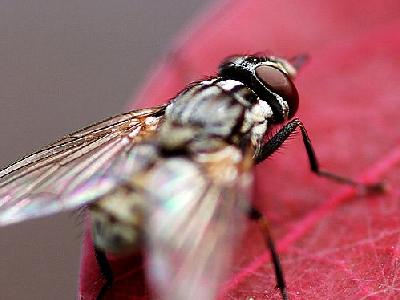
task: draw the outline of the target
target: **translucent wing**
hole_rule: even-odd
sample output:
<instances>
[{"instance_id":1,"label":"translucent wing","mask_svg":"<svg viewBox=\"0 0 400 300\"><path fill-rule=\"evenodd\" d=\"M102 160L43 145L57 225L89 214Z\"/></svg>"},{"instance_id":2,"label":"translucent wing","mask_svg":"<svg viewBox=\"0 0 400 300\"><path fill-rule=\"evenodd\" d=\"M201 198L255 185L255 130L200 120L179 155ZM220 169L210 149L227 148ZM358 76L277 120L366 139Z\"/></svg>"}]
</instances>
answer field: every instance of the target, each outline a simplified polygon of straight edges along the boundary
<instances>
[{"instance_id":1,"label":"translucent wing","mask_svg":"<svg viewBox=\"0 0 400 300\"><path fill-rule=\"evenodd\" d=\"M137 142L147 135L154 133L164 116L165 106L133 111L115 116L77 131L42 149L21 159L0 171L0 226L80 207L93 201L108 192L133 172L138 161L133 150Z\"/></svg>"},{"instance_id":2,"label":"translucent wing","mask_svg":"<svg viewBox=\"0 0 400 300\"><path fill-rule=\"evenodd\" d=\"M244 223L243 219L250 189L251 177L249 173L240 171L243 166L241 159L237 160L239 151L231 147L215 153L210 153L196 156L193 160L185 158L172 158L159 163L154 169L148 180L149 186L157 187L156 192L149 197L152 201L154 206L151 211L147 228L148 234L149 257L148 258L150 278L158 297L163 300L214 299L226 272L227 267L230 263L233 250L238 239L241 235Z\"/></svg>"}]
</instances>

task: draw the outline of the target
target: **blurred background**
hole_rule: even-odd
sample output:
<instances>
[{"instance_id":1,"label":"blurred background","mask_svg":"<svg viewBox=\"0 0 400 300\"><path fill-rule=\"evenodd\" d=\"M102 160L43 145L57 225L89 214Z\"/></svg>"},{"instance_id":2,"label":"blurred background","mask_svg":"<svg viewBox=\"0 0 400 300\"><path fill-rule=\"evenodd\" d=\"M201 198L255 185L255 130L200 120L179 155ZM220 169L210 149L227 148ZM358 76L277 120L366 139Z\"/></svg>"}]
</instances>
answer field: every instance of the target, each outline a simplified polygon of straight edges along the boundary
<instances>
[{"instance_id":1,"label":"blurred background","mask_svg":"<svg viewBox=\"0 0 400 300\"><path fill-rule=\"evenodd\" d=\"M147 73L160 56L166 53L171 39L208 1L185 0L144 1L44 0L27 1L3 0L0 4L0 166L3 167L24 155L32 152L69 132L103 118L123 111L129 99L144 80ZM82 229L77 216L70 212L55 216L15 225L0 229L0 299L75 299L77 289Z\"/></svg>"}]
</instances>

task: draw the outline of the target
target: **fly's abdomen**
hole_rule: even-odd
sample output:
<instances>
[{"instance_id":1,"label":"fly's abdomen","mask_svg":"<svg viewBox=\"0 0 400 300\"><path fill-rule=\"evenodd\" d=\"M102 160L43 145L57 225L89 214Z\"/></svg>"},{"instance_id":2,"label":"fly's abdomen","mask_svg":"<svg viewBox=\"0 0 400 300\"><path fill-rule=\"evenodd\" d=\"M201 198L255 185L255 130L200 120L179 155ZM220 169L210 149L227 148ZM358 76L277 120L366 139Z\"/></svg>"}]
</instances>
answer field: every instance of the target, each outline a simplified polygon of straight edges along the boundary
<instances>
[{"instance_id":1,"label":"fly's abdomen","mask_svg":"<svg viewBox=\"0 0 400 300\"><path fill-rule=\"evenodd\" d=\"M124 177L119 186L96 202L89 207L92 226L93 241L97 248L107 252L117 253L134 252L143 246L145 221L147 209L145 196L142 189L137 187L133 182L134 177L138 181L145 180L145 175L159 158L157 149L152 143L144 143L134 147L125 160L124 167L132 171L133 176L128 177Z\"/></svg>"},{"instance_id":2,"label":"fly's abdomen","mask_svg":"<svg viewBox=\"0 0 400 300\"><path fill-rule=\"evenodd\" d=\"M92 228L93 241L97 248L112 253L124 253L137 251L143 244L143 240L145 217L146 211L145 202L142 194L134 191L128 184L120 187L114 192L105 197L90 207L90 213Z\"/></svg>"}]
</instances>

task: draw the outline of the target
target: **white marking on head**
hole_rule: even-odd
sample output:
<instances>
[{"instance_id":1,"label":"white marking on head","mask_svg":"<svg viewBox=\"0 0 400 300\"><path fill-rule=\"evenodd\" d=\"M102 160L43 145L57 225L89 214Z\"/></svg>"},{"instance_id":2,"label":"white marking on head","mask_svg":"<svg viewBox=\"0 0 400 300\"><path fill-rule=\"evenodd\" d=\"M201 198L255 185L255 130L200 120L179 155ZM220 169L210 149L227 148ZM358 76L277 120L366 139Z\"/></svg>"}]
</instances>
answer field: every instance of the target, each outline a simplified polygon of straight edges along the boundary
<instances>
[{"instance_id":1,"label":"white marking on head","mask_svg":"<svg viewBox=\"0 0 400 300\"><path fill-rule=\"evenodd\" d=\"M219 82L218 81L217 85L222 88L222 89L226 91L230 91L234 89L236 87L240 86L244 86L242 82L234 80L224 80Z\"/></svg>"},{"instance_id":2,"label":"white marking on head","mask_svg":"<svg viewBox=\"0 0 400 300\"><path fill-rule=\"evenodd\" d=\"M283 118L286 119L288 118L289 112L289 106L287 102L282 97L277 94L273 93L280 105L283 113Z\"/></svg>"},{"instance_id":3,"label":"white marking on head","mask_svg":"<svg viewBox=\"0 0 400 300\"><path fill-rule=\"evenodd\" d=\"M269 104L265 101L259 101L258 104L254 105L251 110L251 114L252 112L254 122L261 122L271 117L273 114L272 110Z\"/></svg>"},{"instance_id":4,"label":"white marking on head","mask_svg":"<svg viewBox=\"0 0 400 300\"><path fill-rule=\"evenodd\" d=\"M262 123L272 116L273 114L272 110L270 106L267 102L259 100L257 104L253 106L250 110L246 110L243 125L242 124L241 132L247 132L247 131L258 123Z\"/></svg>"}]
</instances>

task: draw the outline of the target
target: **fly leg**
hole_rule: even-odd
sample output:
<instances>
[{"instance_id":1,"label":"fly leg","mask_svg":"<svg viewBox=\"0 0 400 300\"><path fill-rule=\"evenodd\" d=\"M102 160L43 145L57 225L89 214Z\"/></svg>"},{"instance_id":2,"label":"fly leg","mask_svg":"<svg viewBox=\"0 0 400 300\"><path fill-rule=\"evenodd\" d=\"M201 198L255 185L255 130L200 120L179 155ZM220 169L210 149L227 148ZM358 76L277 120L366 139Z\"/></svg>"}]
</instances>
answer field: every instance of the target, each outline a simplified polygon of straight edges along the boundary
<instances>
[{"instance_id":1,"label":"fly leg","mask_svg":"<svg viewBox=\"0 0 400 300\"><path fill-rule=\"evenodd\" d=\"M289 137L298 127L300 129L310 165L310 169L319 176L324 177L337 182L353 186L357 188L364 193L382 193L384 190L384 183L361 183L346 177L323 170L321 170L309 137L307 132L302 122L296 118L289 122L282 128L267 142L263 145L260 152L255 159L256 163L260 163L274 153Z\"/></svg>"},{"instance_id":2,"label":"fly leg","mask_svg":"<svg viewBox=\"0 0 400 300\"><path fill-rule=\"evenodd\" d=\"M276 250L275 244L270 231L267 220L259 210L254 207L251 207L248 212L249 219L256 221L259 225L262 234L267 247L269 249L274 268L277 286L281 293L283 300L287 300L288 299L286 283L284 277L283 270L280 261L279 256Z\"/></svg>"},{"instance_id":3,"label":"fly leg","mask_svg":"<svg viewBox=\"0 0 400 300\"><path fill-rule=\"evenodd\" d=\"M108 260L106 256L105 252L95 247L94 249L97 262L100 269L101 274L102 274L106 281L104 285L102 287L96 299L100 300L104 299L104 297L107 291L111 288L113 280L112 270Z\"/></svg>"}]
</instances>

